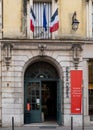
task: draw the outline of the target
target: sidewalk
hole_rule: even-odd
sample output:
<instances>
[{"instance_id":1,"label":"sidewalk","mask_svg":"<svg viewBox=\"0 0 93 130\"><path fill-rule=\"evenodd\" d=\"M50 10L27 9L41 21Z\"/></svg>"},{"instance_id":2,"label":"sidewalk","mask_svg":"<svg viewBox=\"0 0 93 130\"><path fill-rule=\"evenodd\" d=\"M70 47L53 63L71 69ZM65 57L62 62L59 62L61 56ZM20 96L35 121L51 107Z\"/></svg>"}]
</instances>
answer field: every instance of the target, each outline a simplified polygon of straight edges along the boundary
<instances>
[{"instance_id":1,"label":"sidewalk","mask_svg":"<svg viewBox=\"0 0 93 130\"><path fill-rule=\"evenodd\" d=\"M49 129L56 130L71 130L71 127L66 127L60 126L62 127L58 126L37 126L39 127L35 126L24 126L22 127L14 127L14 130L51 130ZM84 127L84 130L93 130L93 125L91 126ZM0 130L12 130L12 127L8 127L10 128L0 128ZM73 130L82 130L82 127L74 127Z\"/></svg>"}]
</instances>

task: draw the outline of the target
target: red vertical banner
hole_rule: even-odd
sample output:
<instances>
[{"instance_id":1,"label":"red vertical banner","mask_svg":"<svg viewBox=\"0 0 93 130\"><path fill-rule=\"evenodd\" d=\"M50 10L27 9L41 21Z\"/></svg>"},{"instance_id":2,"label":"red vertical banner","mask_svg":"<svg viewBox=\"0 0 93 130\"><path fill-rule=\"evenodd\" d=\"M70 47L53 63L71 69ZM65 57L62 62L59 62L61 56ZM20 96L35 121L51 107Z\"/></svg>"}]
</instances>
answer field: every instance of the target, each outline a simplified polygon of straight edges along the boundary
<instances>
[{"instance_id":1,"label":"red vertical banner","mask_svg":"<svg viewBox=\"0 0 93 130\"><path fill-rule=\"evenodd\" d=\"M71 114L81 114L82 100L82 70L71 70L70 73L70 80L71 94Z\"/></svg>"}]
</instances>

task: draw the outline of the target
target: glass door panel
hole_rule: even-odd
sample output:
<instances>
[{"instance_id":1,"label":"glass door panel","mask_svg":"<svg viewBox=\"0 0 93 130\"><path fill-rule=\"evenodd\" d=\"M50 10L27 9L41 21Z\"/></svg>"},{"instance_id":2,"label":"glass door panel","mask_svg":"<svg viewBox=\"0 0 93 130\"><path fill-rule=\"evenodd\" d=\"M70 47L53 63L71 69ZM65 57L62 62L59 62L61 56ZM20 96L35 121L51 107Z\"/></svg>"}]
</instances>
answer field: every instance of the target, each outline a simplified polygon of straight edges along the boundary
<instances>
[{"instance_id":1,"label":"glass door panel","mask_svg":"<svg viewBox=\"0 0 93 130\"><path fill-rule=\"evenodd\" d=\"M25 86L25 123L32 123L33 122L34 123L43 121L41 119L41 83L39 82L27 82Z\"/></svg>"}]
</instances>

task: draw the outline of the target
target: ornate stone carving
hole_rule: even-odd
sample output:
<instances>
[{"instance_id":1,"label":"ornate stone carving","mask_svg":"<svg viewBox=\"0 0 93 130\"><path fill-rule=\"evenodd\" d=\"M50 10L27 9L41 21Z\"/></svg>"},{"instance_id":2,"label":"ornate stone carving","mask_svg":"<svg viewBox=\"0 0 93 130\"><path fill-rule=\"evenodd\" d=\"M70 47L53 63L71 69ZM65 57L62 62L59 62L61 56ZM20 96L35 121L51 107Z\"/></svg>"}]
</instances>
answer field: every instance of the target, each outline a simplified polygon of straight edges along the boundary
<instances>
[{"instance_id":1,"label":"ornate stone carving","mask_svg":"<svg viewBox=\"0 0 93 130\"><path fill-rule=\"evenodd\" d=\"M12 55L12 51L13 45L12 45L9 43L4 43L2 48L3 50L3 52L4 60L6 64L7 69L8 71L9 67L11 61Z\"/></svg>"}]
</instances>

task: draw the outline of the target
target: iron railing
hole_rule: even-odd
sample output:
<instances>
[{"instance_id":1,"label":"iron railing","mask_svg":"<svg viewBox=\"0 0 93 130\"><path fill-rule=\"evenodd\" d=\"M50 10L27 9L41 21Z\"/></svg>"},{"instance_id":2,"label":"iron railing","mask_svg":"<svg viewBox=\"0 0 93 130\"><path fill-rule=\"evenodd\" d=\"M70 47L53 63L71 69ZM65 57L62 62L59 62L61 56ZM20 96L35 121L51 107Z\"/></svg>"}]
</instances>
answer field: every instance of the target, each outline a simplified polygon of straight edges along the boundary
<instances>
[{"instance_id":1,"label":"iron railing","mask_svg":"<svg viewBox=\"0 0 93 130\"><path fill-rule=\"evenodd\" d=\"M33 39L51 39L52 37L52 35L49 30L49 27L47 27L47 31L45 31L43 27L39 26L35 26L35 30L33 34Z\"/></svg>"}]
</instances>

